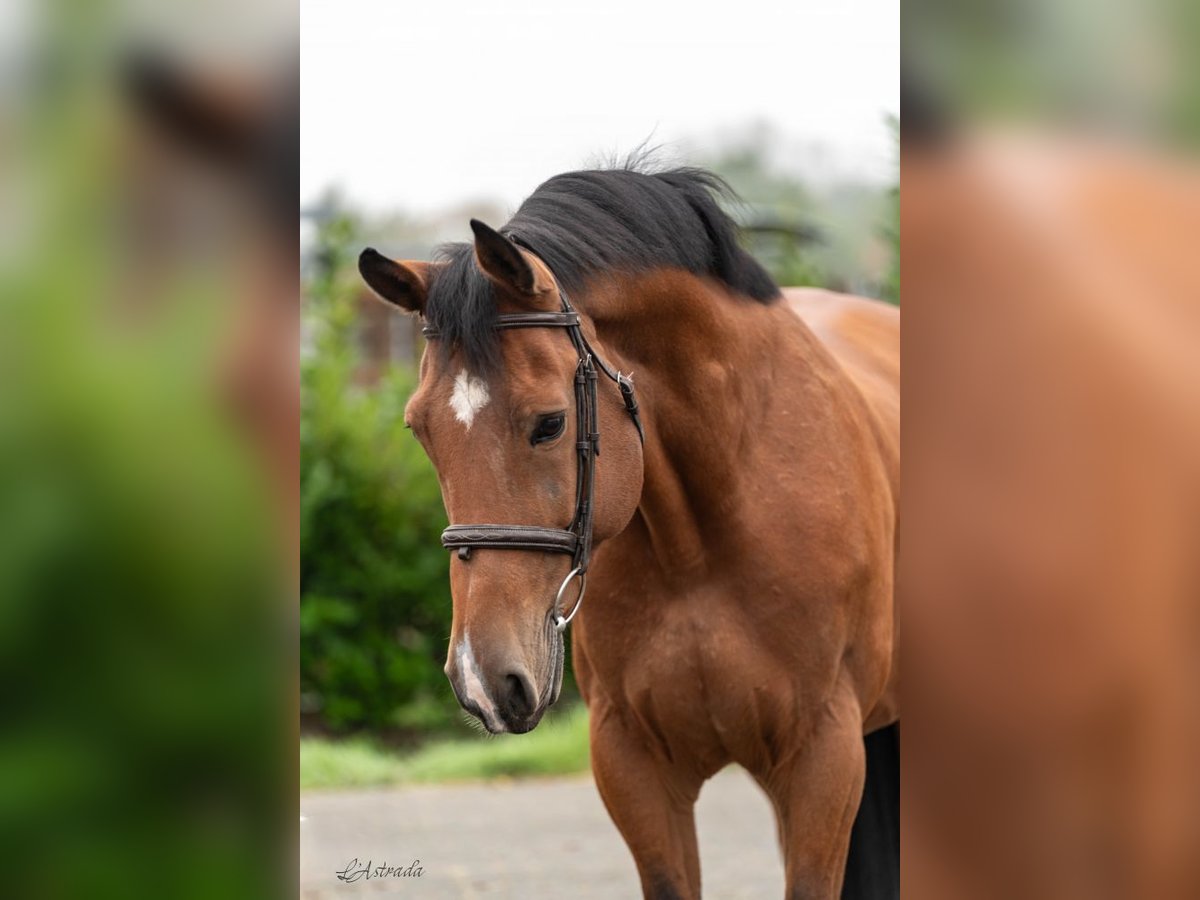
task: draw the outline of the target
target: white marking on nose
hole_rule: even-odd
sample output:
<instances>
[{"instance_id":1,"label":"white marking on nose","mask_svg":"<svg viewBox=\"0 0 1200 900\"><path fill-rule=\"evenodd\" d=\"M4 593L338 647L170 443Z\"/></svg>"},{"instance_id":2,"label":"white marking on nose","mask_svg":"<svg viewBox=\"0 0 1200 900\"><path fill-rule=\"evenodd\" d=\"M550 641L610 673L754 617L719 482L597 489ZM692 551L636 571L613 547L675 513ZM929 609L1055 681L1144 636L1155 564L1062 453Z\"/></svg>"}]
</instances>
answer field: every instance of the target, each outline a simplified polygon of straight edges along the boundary
<instances>
[{"instance_id":1,"label":"white marking on nose","mask_svg":"<svg viewBox=\"0 0 1200 900\"><path fill-rule=\"evenodd\" d=\"M501 731L507 730L499 717L484 685L469 642L469 638L464 632L464 638L458 648L459 668L462 675L465 698L476 705L490 730Z\"/></svg>"},{"instance_id":2,"label":"white marking on nose","mask_svg":"<svg viewBox=\"0 0 1200 900\"><path fill-rule=\"evenodd\" d=\"M487 405L490 400L487 384L483 379L469 374L465 368L456 377L454 389L450 401L450 405L457 419L469 430L477 414Z\"/></svg>"}]
</instances>

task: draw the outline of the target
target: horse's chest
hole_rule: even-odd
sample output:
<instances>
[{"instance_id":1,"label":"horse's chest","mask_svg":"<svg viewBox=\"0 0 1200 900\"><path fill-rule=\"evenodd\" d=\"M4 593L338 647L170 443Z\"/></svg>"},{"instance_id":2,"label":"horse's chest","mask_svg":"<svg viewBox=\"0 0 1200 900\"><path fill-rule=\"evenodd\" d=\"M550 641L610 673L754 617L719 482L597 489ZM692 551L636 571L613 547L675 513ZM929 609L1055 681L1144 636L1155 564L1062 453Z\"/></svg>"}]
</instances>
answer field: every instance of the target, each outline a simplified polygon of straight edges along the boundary
<instances>
[{"instance_id":1,"label":"horse's chest","mask_svg":"<svg viewBox=\"0 0 1200 900\"><path fill-rule=\"evenodd\" d=\"M688 604L679 604L664 613L660 626L639 655L622 669L614 699L623 705L628 719L641 727L648 742L670 757L691 756L701 760L701 768L719 767L730 761L743 761L760 753L764 736L794 728L797 695L795 681L797 674L789 661L763 642L758 629L728 603L712 603L699 596Z\"/></svg>"}]
</instances>

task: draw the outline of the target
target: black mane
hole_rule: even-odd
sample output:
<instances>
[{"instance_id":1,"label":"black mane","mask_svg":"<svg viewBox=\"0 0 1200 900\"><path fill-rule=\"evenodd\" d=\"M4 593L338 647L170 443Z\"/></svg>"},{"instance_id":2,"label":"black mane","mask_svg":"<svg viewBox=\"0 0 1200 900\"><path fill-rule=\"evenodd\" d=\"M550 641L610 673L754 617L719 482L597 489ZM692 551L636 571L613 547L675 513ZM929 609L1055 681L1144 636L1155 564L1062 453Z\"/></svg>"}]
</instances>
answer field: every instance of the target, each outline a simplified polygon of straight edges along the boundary
<instances>
[{"instance_id":1,"label":"black mane","mask_svg":"<svg viewBox=\"0 0 1200 900\"><path fill-rule=\"evenodd\" d=\"M569 294L578 294L589 279L615 272L634 273L660 268L675 268L718 279L736 291L765 304L780 297L779 289L764 269L739 245L737 224L719 207L718 198L734 196L726 183L715 174L694 167L651 173L626 168L572 172L556 176L539 186L500 231L532 250L546 263ZM493 370L498 362L498 342L493 325L496 312L491 284L475 266L472 244L462 243L439 247L438 258L447 264L439 268L430 287L426 309L427 321L441 332L445 349L460 349L471 367L479 371Z\"/></svg>"}]
</instances>

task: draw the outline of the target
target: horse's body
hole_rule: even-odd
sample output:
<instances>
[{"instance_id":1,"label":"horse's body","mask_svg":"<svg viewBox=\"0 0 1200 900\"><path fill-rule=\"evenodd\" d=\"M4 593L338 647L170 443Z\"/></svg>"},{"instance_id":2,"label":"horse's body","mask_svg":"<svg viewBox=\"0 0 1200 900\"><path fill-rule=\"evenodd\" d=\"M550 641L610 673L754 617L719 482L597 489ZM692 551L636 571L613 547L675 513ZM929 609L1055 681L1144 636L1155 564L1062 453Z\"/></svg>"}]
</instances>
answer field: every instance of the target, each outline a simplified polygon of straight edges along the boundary
<instances>
[{"instance_id":1,"label":"horse's body","mask_svg":"<svg viewBox=\"0 0 1200 900\"><path fill-rule=\"evenodd\" d=\"M569 384L578 361L569 342L549 328L515 328L494 336L495 365L483 350L499 315L545 314L558 308L566 281L591 349L620 372L633 372L645 429L643 446L611 384L599 394L596 411L604 448L596 460L596 543L587 600L575 621L574 657L577 679L590 711L593 770L600 793L635 857L646 897L685 898L701 895L693 806L703 782L729 762L744 765L770 795L777 813L790 897L837 897L866 772L863 734L897 721L894 597L899 480L899 314L883 304L811 290L779 291L737 244L732 224L711 201L709 177L688 172L649 176L628 172L561 176L539 189L501 234L475 222L476 246L440 264L396 264L368 250L359 266L380 295L433 321L444 352L427 355L407 414L438 468L451 521L553 524L568 518L574 455L558 410L571 410ZM493 730L528 731L556 696L554 631L545 607L564 573L561 555L481 549L452 561L455 619L447 670L459 698ZM599 248L588 266L571 271L590 246Z\"/></svg>"},{"instance_id":2,"label":"horse's body","mask_svg":"<svg viewBox=\"0 0 1200 900\"><path fill-rule=\"evenodd\" d=\"M685 306L705 311L704 322L664 315L645 302L610 325L598 318L599 341L632 370L649 416L643 501L628 528L598 551L588 603L578 621L574 649L576 675L591 713L593 769L604 800L637 857L648 896L698 896L699 874L692 808L703 781L732 761L746 767L770 795L778 814L793 896L835 896L863 778L862 734L896 720L893 607L895 525L899 485L899 317L893 307L814 291L789 291L787 303L761 308L720 298ZM712 287L685 276L671 276L658 291L630 286L620 293L677 302L679 290L710 291ZM711 339L699 343L661 332L664 321L686 334L711 328ZM700 346L703 355L668 356L674 349ZM651 332L638 317L660 324Z\"/></svg>"}]
</instances>

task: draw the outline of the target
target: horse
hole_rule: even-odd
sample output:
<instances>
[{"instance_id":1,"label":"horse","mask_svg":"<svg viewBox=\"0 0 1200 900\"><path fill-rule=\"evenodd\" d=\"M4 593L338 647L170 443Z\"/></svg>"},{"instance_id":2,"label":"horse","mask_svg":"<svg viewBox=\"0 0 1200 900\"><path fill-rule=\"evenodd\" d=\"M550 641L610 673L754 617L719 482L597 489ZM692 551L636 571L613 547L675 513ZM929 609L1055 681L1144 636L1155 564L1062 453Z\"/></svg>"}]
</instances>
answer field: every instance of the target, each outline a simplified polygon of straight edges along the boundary
<instances>
[{"instance_id":1,"label":"horse","mask_svg":"<svg viewBox=\"0 0 1200 900\"><path fill-rule=\"evenodd\" d=\"M473 242L448 245L431 261L395 261L368 247L358 260L361 276L380 298L423 318L429 341L404 418L437 470L447 514L453 620L445 671L461 704L491 732L525 733L536 726L562 686L563 630L571 622L574 672L587 709L593 775L602 800L634 858L645 898L697 898L702 888L693 809L703 782L730 763L743 766L769 796L776 815L789 898L898 895L898 718L895 594L899 505L899 312L888 304L811 289L781 289L739 244L737 225L720 204L728 186L705 170L624 168L566 173L543 182L499 231L472 219Z\"/></svg>"}]
</instances>

